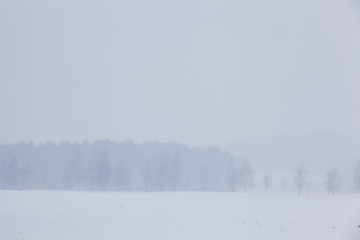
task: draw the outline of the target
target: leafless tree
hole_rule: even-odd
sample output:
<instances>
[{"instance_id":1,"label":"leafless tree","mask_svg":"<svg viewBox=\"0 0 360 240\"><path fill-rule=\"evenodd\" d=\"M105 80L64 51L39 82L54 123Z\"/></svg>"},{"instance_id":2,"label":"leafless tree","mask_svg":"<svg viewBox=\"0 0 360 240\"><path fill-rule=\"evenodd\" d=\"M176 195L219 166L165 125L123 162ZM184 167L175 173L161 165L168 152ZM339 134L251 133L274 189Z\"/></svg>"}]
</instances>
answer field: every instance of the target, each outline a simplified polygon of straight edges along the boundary
<instances>
[{"instance_id":1,"label":"leafless tree","mask_svg":"<svg viewBox=\"0 0 360 240\"><path fill-rule=\"evenodd\" d=\"M253 172L249 162L247 159L243 159L245 160L242 160L240 170L239 168L238 180L239 186L243 188L244 192L246 193L248 188L250 187L251 182L253 182Z\"/></svg>"},{"instance_id":2,"label":"leafless tree","mask_svg":"<svg viewBox=\"0 0 360 240\"><path fill-rule=\"evenodd\" d=\"M205 164L201 169L199 173L199 181L200 187L204 190L202 191L207 191L208 185L208 174L209 176L208 169L208 168Z\"/></svg>"},{"instance_id":3,"label":"leafless tree","mask_svg":"<svg viewBox=\"0 0 360 240\"><path fill-rule=\"evenodd\" d=\"M335 191L339 188L341 180L341 178L337 173L336 169L330 169L326 176L328 180L324 181L324 184L329 194L330 192L333 196Z\"/></svg>"},{"instance_id":4,"label":"leafless tree","mask_svg":"<svg viewBox=\"0 0 360 240\"><path fill-rule=\"evenodd\" d=\"M81 156L80 152L78 152L71 158L67 159L67 160L64 167L63 178L63 182L68 189L68 190L72 190L72 188L77 186L77 189L80 190L80 182L82 175L82 167Z\"/></svg>"},{"instance_id":5,"label":"leafless tree","mask_svg":"<svg viewBox=\"0 0 360 240\"><path fill-rule=\"evenodd\" d=\"M23 163L19 168L19 181L23 189L28 189L28 182L30 181L34 174L34 170L32 166L28 161L27 163Z\"/></svg>"},{"instance_id":6,"label":"leafless tree","mask_svg":"<svg viewBox=\"0 0 360 240\"><path fill-rule=\"evenodd\" d=\"M270 174L266 174L262 179L262 182L264 186L266 193L266 194L268 193L268 189L271 187L272 183L272 176Z\"/></svg>"},{"instance_id":7,"label":"leafless tree","mask_svg":"<svg viewBox=\"0 0 360 240\"><path fill-rule=\"evenodd\" d=\"M117 164L117 165L112 175L113 175L113 180L115 184L118 188L119 190L127 188L128 184L128 165L126 161L122 161L120 160Z\"/></svg>"},{"instance_id":8,"label":"leafless tree","mask_svg":"<svg viewBox=\"0 0 360 240\"><path fill-rule=\"evenodd\" d=\"M235 192L237 184L237 178L238 170L236 166L236 163L234 159L232 159L229 164L228 166L226 178L227 183L232 191L233 192Z\"/></svg>"},{"instance_id":9,"label":"leafless tree","mask_svg":"<svg viewBox=\"0 0 360 240\"><path fill-rule=\"evenodd\" d=\"M18 162L16 158L12 157L11 160L5 163L4 180L3 180L7 185L9 188L14 190L16 188L18 181Z\"/></svg>"},{"instance_id":10,"label":"leafless tree","mask_svg":"<svg viewBox=\"0 0 360 240\"><path fill-rule=\"evenodd\" d=\"M158 162L158 164L156 168L156 180L158 184L160 192L161 190L162 192L165 188L168 180L168 174L169 174L167 166L165 161L160 161L162 162Z\"/></svg>"},{"instance_id":11,"label":"leafless tree","mask_svg":"<svg viewBox=\"0 0 360 240\"><path fill-rule=\"evenodd\" d=\"M148 161L146 161L144 167L143 171L142 178L144 185L145 191L147 191L150 181L151 172L150 165Z\"/></svg>"},{"instance_id":12,"label":"leafless tree","mask_svg":"<svg viewBox=\"0 0 360 240\"><path fill-rule=\"evenodd\" d=\"M162 191L166 189L174 190L176 191L178 185L180 180L181 174L182 173L180 167L178 163L178 159L174 157L167 153L166 153L159 155L157 161L155 162L156 176L156 180L158 184L160 191Z\"/></svg>"},{"instance_id":13,"label":"leafless tree","mask_svg":"<svg viewBox=\"0 0 360 240\"><path fill-rule=\"evenodd\" d=\"M105 191L107 185L111 177L111 165L110 163L108 154L106 150L103 150L100 154L95 170L96 174L96 179L99 186L101 190Z\"/></svg>"},{"instance_id":14,"label":"leafless tree","mask_svg":"<svg viewBox=\"0 0 360 240\"><path fill-rule=\"evenodd\" d=\"M182 176L183 172L179 164L179 162L178 158L174 157L173 156L170 160L169 173L169 181L170 189L174 191L176 191L180 181L181 181Z\"/></svg>"},{"instance_id":15,"label":"leafless tree","mask_svg":"<svg viewBox=\"0 0 360 240\"><path fill-rule=\"evenodd\" d=\"M303 190L304 188L306 183L306 179L307 173L306 171L304 162L300 162L302 163L299 163L295 171L294 181L295 187L296 187L298 191L298 195L300 195L302 189Z\"/></svg>"}]
</instances>

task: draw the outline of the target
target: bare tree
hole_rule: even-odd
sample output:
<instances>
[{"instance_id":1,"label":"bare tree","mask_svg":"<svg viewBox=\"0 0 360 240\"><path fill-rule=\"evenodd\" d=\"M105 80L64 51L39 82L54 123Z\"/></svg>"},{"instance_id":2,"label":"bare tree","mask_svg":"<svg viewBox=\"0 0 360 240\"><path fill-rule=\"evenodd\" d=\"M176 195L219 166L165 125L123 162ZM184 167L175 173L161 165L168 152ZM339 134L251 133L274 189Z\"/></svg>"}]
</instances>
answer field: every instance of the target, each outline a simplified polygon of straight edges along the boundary
<instances>
[{"instance_id":1,"label":"bare tree","mask_svg":"<svg viewBox=\"0 0 360 240\"><path fill-rule=\"evenodd\" d=\"M73 159L68 159L65 164L64 168L63 177L63 182L70 192L70 189L71 191L73 187L76 182L78 182L79 178L80 178L78 165L77 164Z\"/></svg>"},{"instance_id":2,"label":"bare tree","mask_svg":"<svg viewBox=\"0 0 360 240\"><path fill-rule=\"evenodd\" d=\"M88 167L87 171L87 174L90 181L91 187L91 191L93 191L94 185L94 181L96 177L95 168L94 164L92 164Z\"/></svg>"},{"instance_id":3,"label":"bare tree","mask_svg":"<svg viewBox=\"0 0 360 240\"><path fill-rule=\"evenodd\" d=\"M359 160L355 167L354 172L354 183L355 187L359 192L360 190L360 162Z\"/></svg>"},{"instance_id":4,"label":"bare tree","mask_svg":"<svg viewBox=\"0 0 360 240\"><path fill-rule=\"evenodd\" d=\"M341 179L339 175L337 173L336 169L330 169L326 176L328 180L324 181L324 184L329 194L330 192L333 196L334 195L334 191L338 189L340 185Z\"/></svg>"},{"instance_id":5,"label":"bare tree","mask_svg":"<svg viewBox=\"0 0 360 240\"><path fill-rule=\"evenodd\" d=\"M96 167L95 171L96 173L96 179L99 186L101 190L105 191L107 185L111 177L111 166L110 164L108 155L106 150L103 150L100 154Z\"/></svg>"},{"instance_id":6,"label":"bare tree","mask_svg":"<svg viewBox=\"0 0 360 240\"><path fill-rule=\"evenodd\" d=\"M199 173L199 182L200 186L203 190L204 192L207 191L208 185L208 169L206 165L204 165L201 169Z\"/></svg>"},{"instance_id":7,"label":"bare tree","mask_svg":"<svg viewBox=\"0 0 360 240\"><path fill-rule=\"evenodd\" d=\"M314 185L314 182L310 180L311 181L308 181L305 183L308 194L309 195L310 195L310 191L311 191Z\"/></svg>"},{"instance_id":8,"label":"bare tree","mask_svg":"<svg viewBox=\"0 0 360 240\"><path fill-rule=\"evenodd\" d=\"M298 190L298 195L300 195L301 191L302 190L304 189L306 182L306 177L307 173L306 171L304 162L300 162L302 163L299 163L295 171L294 182L295 186Z\"/></svg>"},{"instance_id":9,"label":"bare tree","mask_svg":"<svg viewBox=\"0 0 360 240\"><path fill-rule=\"evenodd\" d=\"M67 159L67 160L64 167L63 178L63 182L68 189L68 190L72 190L73 187L78 188L76 189L80 190L80 183L82 175L82 169L81 154L82 153L78 152L71 158Z\"/></svg>"},{"instance_id":10,"label":"bare tree","mask_svg":"<svg viewBox=\"0 0 360 240\"><path fill-rule=\"evenodd\" d=\"M271 187L272 183L272 176L270 174L266 174L262 179L262 182L266 191L266 195L268 193L268 189Z\"/></svg>"},{"instance_id":11,"label":"bare tree","mask_svg":"<svg viewBox=\"0 0 360 240\"><path fill-rule=\"evenodd\" d=\"M19 181L22 186L23 189L28 189L28 182L30 181L34 174L34 170L32 166L28 161L27 163L23 163L19 168Z\"/></svg>"},{"instance_id":12,"label":"bare tree","mask_svg":"<svg viewBox=\"0 0 360 240\"><path fill-rule=\"evenodd\" d=\"M236 163L234 159L231 159L230 163L229 163L226 175L226 181L233 193L234 192L235 192L237 184L237 175L238 170L236 166Z\"/></svg>"},{"instance_id":13,"label":"bare tree","mask_svg":"<svg viewBox=\"0 0 360 240\"><path fill-rule=\"evenodd\" d=\"M113 180L118 188L119 190L127 188L128 182L128 167L127 162L123 161L119 161L113 173Z\"/></svg>"},{"instance_id":14,"label":"bare tree","mask_svg":"<svg viewBox=\"0 0 360 240\"><path fill-rule=\"evenodd\" d=\"M9 189L15 189L17 185L18 181L18 163L17 159L13 157L12 159L5 164L4 179L3 181L8 185Z\"/></svg>"},{"instance_id":15,"label":"bare tree","mask_svg":"<svg viewBox=\"0 0 360 240\"><path fill-rule=\"evenodd\" d=\"M146 161L144 167L142 177L144 185L145 191L147 191L150 181L151 172L150 165L148 161Z\"/></svg>"},{"instance_id":16,"label":"bare tree","mask_svg":"<svg viewBox=\"0 0 360 240\"><path fill-rule=\"evenodd\" d=\"M283 195L285 195L286 185L286 178L283 178L281 182L281 186L283 193Z\"/></svg>"},{"instance_id":17,"label":"bare tree","mask_svg":"<svg viewBox=\"0 0 360 240\"><path fill-rule=\"evenodd\" d=\"M156 162L155 161L156 180L158 184L160 191L162 191L166 189L166 188L170 188L175 191L180 178L180 172L181 172L177 162L177 159L172 157L169 153L165 153L160 155L159 155Z\"/></svg>"},{"instance_id":18,"label":"bare tree","mask_svg":"<svg viewBox=\"0 0 360 240\"><path fill-rule=\"evenodd\" d=\"M249 162L247 159L243 159L245 160L242 160L241 165L238 176L238 182L240 186L241 187L242 187L245 193L250 185L252 181L253 183L253 172Z\"/></svg>"},{"instance_id":19,"label":"bare tree","mask_svg":"<svg viewBox=\"0 0 360 240\"><path fill-rule=\"evenodd\" d=\"M169 172L169 182L171 190L176 191L179 183L182 177L183 172L179 164L179 162L178 158L174 157L172 157L170 161Z\"/></svg>"}]
</instances>

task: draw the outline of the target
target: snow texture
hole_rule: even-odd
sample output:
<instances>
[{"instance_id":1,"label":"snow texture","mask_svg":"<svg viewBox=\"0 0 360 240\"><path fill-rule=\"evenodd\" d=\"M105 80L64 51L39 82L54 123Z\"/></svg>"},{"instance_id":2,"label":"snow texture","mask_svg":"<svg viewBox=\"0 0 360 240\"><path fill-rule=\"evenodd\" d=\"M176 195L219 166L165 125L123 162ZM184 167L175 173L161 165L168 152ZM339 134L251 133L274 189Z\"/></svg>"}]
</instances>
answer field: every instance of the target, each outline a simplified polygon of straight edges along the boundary
<instances>
[{"instance_id":1,"label":"snow texture","mask_svg":"<svg viewBox=\"0 0 360 240\"><path fill-rule=\"evenodd\" d=\"M286 195L204 192L87 192L65 191L11 191L5 190L0 192L0 239L130 239L280 239L340 239L355 240L360 239L360 195L326 195L298 196L294 193Z\"/></svg>"}]
</instances>

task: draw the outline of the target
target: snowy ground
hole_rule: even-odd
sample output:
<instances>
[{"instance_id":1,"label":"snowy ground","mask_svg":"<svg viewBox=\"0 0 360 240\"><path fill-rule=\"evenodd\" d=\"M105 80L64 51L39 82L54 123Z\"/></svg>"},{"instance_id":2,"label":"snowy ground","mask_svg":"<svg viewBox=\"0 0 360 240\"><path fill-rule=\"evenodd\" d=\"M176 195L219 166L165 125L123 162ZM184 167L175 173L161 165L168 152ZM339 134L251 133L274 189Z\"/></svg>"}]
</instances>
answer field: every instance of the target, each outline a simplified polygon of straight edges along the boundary
<instances>
[{"instance_id":1,"label":"snowy ground","mask_svg":"<svg viewBox=\"0 0 360 240\"><path fill-rule=\"evenodd\" d=\"M339 239L356 240L360 239L360 195L318 195L308 196L265 194L257 195L253 194L204 192L83 192L49 191L0 191L0 239L155 239L302 239Z\"/></svg>"}]
</instances>

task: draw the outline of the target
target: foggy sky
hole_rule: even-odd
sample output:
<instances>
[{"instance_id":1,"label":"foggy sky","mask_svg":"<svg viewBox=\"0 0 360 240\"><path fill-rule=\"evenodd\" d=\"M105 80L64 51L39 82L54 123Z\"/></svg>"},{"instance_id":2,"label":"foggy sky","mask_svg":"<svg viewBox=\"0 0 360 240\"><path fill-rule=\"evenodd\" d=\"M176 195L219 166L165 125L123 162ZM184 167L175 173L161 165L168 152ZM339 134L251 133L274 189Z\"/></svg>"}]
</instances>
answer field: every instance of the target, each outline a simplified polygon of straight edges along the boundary
<instances>
[{"instance_id":1,"label":"foggy sky","mask_svg":"<svg viewBox=\"0 0 360 240\"><path fill-rule=\"evenodd\" d=\"M263 135L289 133L344 132L360 132L360 5L352 1L339 1L327 0L305 1L81 1L0 1L0 144L31 140L37 143L49 140L57 142L63 140L78 141L104 139L144 141L175 141L192 146L209 145Z\"/></svg>"}]
</instances>

